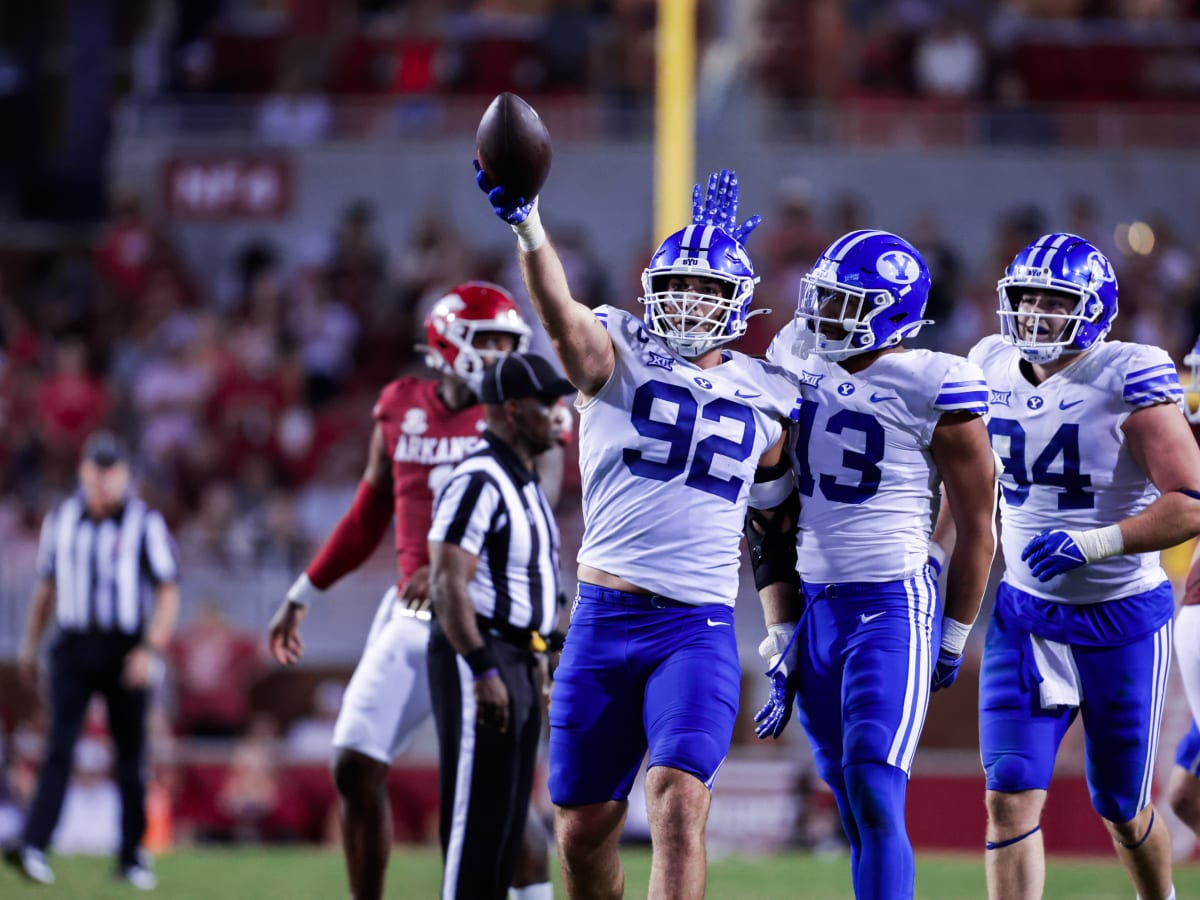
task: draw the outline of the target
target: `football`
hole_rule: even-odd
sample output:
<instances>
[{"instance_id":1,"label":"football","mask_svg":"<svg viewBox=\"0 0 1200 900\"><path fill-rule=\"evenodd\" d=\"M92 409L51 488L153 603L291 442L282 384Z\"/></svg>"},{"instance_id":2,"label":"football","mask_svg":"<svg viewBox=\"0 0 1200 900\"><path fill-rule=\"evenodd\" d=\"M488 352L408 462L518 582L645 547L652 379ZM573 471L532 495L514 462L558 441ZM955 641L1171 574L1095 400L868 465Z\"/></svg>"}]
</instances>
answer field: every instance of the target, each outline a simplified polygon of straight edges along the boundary
<instances>
[{"instance_id":1,"label":"football","mask_svg":"<svg viewBox=\"0 0 1200 900\"><path fill-rule=\"evenodd\" d=\"M532 200L543 187L550 170L552 154L549 133L535 110L516 94L506 92L498 95L485 110L477 129L476 142L478 161L493 185L503 187L507 195Z\"/></svg>"}]
</instances>

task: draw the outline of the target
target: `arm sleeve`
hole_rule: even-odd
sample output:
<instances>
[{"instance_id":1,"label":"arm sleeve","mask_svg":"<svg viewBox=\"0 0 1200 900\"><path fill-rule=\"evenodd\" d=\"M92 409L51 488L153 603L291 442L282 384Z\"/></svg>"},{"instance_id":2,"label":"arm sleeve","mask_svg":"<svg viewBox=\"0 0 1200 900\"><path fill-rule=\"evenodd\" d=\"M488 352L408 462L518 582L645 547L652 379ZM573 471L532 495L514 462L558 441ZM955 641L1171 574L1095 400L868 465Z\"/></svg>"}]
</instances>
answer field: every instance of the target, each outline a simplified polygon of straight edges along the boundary
<instances>
[{"instance_id":1,"label":"arm sleeve","mask_svg":"<svg viewBox=\"0 0 1200 900\"><path fill-rule=\"evenodd\" d=\"M437 498L428 540L453 544L476 556L481 556L484 541L490 525L501 504L500 492L488 475L482 472L470 472L455 475L448 481Z\"/></svg>"},{"instance_id":2,"label":"arm sleeve","mask_svg":"<svg viewBox=\"0 0 1200 900\"><path fill-rule=\"evenodd\" d=\"M357 568L375 549L386 532L393 515L393 500L389 492L376 489L364 480L360 484L351 507L339 521L306 570L310 583L319 590L325 590L346 574Z\"/></svg>"}]
</instances>

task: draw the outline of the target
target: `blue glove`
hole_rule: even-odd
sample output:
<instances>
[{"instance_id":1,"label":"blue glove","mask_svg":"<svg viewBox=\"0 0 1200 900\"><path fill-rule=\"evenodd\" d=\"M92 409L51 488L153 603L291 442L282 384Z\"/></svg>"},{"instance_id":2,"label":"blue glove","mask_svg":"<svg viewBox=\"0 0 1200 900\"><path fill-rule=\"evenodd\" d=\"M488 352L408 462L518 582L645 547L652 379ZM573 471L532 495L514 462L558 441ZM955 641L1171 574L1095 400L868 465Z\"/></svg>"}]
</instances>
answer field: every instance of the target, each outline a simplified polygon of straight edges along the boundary
<instances>
[{"instance_id":1,"label":"blue glove","mask_svg":"<svg viewBox=\"0 0 1200 900\"><path fill-rule=\"evenodd\" d=\"M767 673L770 684L769 695L767 701L754 717L756 734L759 739L778 738L790 720L798 686L794 674L789 674L781 666Z\"/></svg>"},{"instance_id":2,"label":"blue glove","mask_svg":"<svg viewBox=\"0 0 1200 900\"><path fill-rule=\"evenodd\" d=\"M536 201L527 201L524 197L508 198L503 187L493 185L476 158L473 163L476 172L475 179L478 186L486 194L495 214L501 219L510 225L517 225L525 221L532 211Z\"/></svg>"},{"instance_id":3,"label":"blue glove","mask_svg":"<svg viewBox=\"0 0 1200 900\"><path fill-rule=\"evenodd\" d=\"M739 187L736 173L723 168L720 173L710 173L706 192L702 199L700 185L694 185L692 224L714 225L720 228L741 244L762 221L762 216L752 216L740 225L736 223Z\"/></svg>"},{"instance_id":4,"label":"blue glove","mask_svg":"<svg viewBox=\"0 0 1200 900\"><path fill-rule=\"evenodd\" d=\"M754 717L756 734L759 739L778 738L790 720L799 684L797 655L793 650L801 629L798 623L784 642L782 626L772 626L767 637L759 647L760 654L775 661L766 673L769 681L769 693L767 701Z\"/></svg>"},{"instance_id":5,"label":"blue glove","mask_svg":"<svg viewBox=\"0 0 1200 900\"><path fill-rule=\"evenodd\" d=\"M1029 541L1021 555L1021 560L1027 562L1033 575L1042 583L1086 564L1088 560L1070 533L1063 530L1043 530Z\"/></svg>"},{"instance_id":6,"label":"blue glove","mask_svg":"<svg viewBox=\"0 0 1200 900\"><path fill-rule=\"evenodd\" d=\"M951 654L944 648L940 652L933 673L931 685L934 692L940 689L950 687L957 679L963 658L962 653L956 656Z\"/></svg>"}]
</instances>

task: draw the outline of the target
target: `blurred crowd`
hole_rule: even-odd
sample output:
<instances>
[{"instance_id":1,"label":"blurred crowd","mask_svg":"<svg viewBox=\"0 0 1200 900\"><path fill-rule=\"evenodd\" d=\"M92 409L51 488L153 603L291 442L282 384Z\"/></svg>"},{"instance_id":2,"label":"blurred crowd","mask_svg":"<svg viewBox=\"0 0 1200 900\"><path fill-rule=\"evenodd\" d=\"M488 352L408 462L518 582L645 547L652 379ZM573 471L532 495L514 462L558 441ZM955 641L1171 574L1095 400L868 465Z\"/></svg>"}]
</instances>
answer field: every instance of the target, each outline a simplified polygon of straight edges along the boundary
<instances>
[{"instance_id":1,"label":"blurred crowd","mask_svg":"<svg viewBox=\"0 0 1200 900\"><path fill-rule=\"evenodd\" d=\"M231 98L259 97L258 137L277 144L300 144L336 133L363 133L377 127L336 104L336 96L387 97L418 104L404 113L415 124L438 113L420 107L420 98L460 95L489 96L505 90L542 96L589 97L627 110L648 109L655 84L657 3L652 0L344 0L204 0L186 3L132 3L115 29L131 54L129 93L137 97L220 103ZM1192 0L869 0L769 0L745 4L724 0L697 0L699 83L715 95L730 87L774 100L782 113L797 103L879 103L902 97L950 105L986 100L1010 114L1046 103L1147 100L1190 103L1200 99L1200 4ZM1009 126L1001 119L994 138L1052 141L1058 136L1052 120Z\"/></svg>"},{"instance_id":2,"label":"blurred crowd","mask_svg":"<svg viewBox=\"0 0 1200 900\"><path fill-rule=\"evenodd\" d=\"M75 247L11 251L0 257L0 536L31 545L42 513L71 485L84 436L101 424L118 429L136 448L138 473L146 500L164 511L180 542L185 564L235 571L249 567L295 571L344 510L362 470L371 426L370 410L383 384L401 374L422 371L423 319L433 301L458 281L484 277L508 285L533 320L512 255L504 248L482 253L447 222L428 218L397 239L379 235L369 202L348 202L339 222L301 247L281 248L261 240L226 248L227 258L188 262L177 249L169 225L147 215L133 196L123 198L95 240ZM1153 249L1141 255L1115 243L1115 223L1098 221L1090 197L1080 195L1064 209L1015 208L996 223L991 247L960 248L946 235L950 224L925 211L900 228L925 254L935 275L927 328L917 342L963 354L980 335L996 330L994 283L1018 248L1050 229L1078 231L1109 251L1121 279L1121 311L1113 336L1160 344L1181 361L1200 326L1200 271L1196 249L1176 242L1168 220L1152 220ZM781 181L749 248L762 277L755 303L774 312L753 319L744 349L759 353L793 312L801 277L834 235L874 224L868 200L849 192L819 208L808 183L796 178ZM652 248L616 272L599 265L582 231L565 224L554 231L578 298L592 306L611 301L639 314L637 278ZM563 518L578 517L577 499L568 493Z\"/></svg>"}]
</instances>

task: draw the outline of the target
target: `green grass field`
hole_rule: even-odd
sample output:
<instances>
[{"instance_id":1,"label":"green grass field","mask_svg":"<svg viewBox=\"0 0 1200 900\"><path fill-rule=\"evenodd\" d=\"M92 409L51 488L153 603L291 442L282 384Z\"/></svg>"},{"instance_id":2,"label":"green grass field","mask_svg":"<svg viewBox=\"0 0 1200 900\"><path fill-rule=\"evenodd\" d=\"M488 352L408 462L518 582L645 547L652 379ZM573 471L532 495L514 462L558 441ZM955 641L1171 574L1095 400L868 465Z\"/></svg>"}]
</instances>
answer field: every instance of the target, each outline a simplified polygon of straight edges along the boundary
<instances>
[{"instance_id":1,"label":"green grass field","mask_svg":"<svg viewBox=\"0 0 1200 900\"><path fill-rule=\"evenodd\" d=\"M331 900L347 896L340 854L330 849L268 849L249 847L230 849L188 849L165 855L158 860L159 889L151 895L166 900ZM847 858L787 854L768 858L731 857L715 859L710 864L708 896L714 900L840 900L851 897ZM9 900L64 898L71 900L127 900L140 892L110 881L108 859L51 857L58 881L52 888L25 883L9 867L0 868L0 899ZM1117 863L1102 859L1052 861L1047 877L1046 896L1054 899L1131 900L1133 893ZM931 900L969 900L985 896L982 862L977 858L918 855L916 897ZM440 880L440 861L433 850L398 848L391 856L387 898L436 898ZM650 858L645 848L627 848L623 853L627 869L628 898L644 897ZM1180 897L1200 895L1200 868L1191 865L1177 869L1176 883Z\"/></svg>"}]
</instances>

